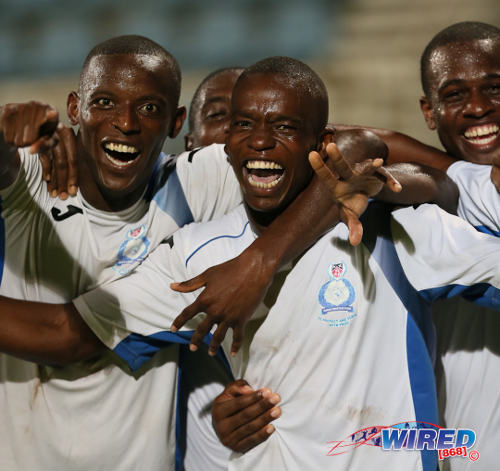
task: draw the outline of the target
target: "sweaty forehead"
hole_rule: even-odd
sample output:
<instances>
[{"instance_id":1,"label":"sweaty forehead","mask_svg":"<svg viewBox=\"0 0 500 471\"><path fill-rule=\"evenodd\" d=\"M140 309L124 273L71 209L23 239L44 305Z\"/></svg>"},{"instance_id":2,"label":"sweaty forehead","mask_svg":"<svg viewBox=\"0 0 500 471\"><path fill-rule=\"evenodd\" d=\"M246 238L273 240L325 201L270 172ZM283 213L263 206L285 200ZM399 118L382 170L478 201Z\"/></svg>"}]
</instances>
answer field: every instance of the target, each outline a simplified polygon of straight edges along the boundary
<instances>
[{"instance_id":1,"label":"sweaty forehead","mask_svg":"<svg viewBox=\"0 0 500 471\"><path fill-rule=\"evenodd\" d=\"M135 80L140 81L143 77L148 76L152 78L156 76L160 81L168 81L169 69L163 58L159 56L142 54L112 54L108 55L97 55L92 58L83 72L80 81L80 91L89 91L103 85L110 81L114 82L117 85L130 83Z\"/></svg>"},{"instance_id":2,"label":"sweaty forehead","mask_svg":"<svg viewBox=\"0 0 500 471\"><path fill-rule=\"evenodd\" d=\"M431 55L429 61L429 71L431 83L431 87L440 87L445 82L449 80L465 80L479 78L486 74L491 73L496 69L498 74L500 67L500 41L492 39L484 39L468 42L455 42L436 48Z\"/></svg>"}]
</instances>

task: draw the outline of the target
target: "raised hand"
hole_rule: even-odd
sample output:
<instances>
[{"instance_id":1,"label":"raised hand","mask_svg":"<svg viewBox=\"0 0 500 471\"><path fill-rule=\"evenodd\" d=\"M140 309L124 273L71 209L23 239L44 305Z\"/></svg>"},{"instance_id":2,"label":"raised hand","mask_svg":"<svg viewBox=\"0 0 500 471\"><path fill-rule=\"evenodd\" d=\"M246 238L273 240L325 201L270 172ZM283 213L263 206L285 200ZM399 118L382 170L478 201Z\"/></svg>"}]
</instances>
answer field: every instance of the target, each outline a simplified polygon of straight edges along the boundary
<instances>
[{"instance_id":1,"label":"raised hand","mask_svg":"<svg viewBox=\"0 0 500 471\"><path fill-rule=\"evenodd\" d=\"M8 104L0 108L0 129L4 146L17 148L30 146L30 153L35 153L47 151L55 146L57 142L57 138L55 134L59 120L57 111L52 106L33 101L27 103L13 104Z\"/></svg>"},{"instance_id":2,"label":"raised hand","mask_svg":"<svg viewBox=\"0 0 500 471\"><path fill-rule=\"evenodd\" d=\"M357 245L361 242L363 231L359 218L368 205L369 198L377 194L385 185L394 192L401 192L401 185L383 166L383 160L379 158L375 159L368 159L352 166L345 160L337 147L333 142L325 148L333 171L329 168L319 153L313 150L309 155L309 162L318 176L329 188L335 203L339 205L341 220L349 227L349 240L352 245Z\"/></svg>"},{"instance_id":3,"label":"raised hand","mask_svg":"<svg viewBox=\"0 0 500 471\"><path fill-rule=\"evenodd\" d=\"M52 197L58 196L64 201L69 195L73 196L77 194L78 182L76 151L76 137L71 127L59 123L56 130L57 144L51 149L39 154L42 165L43 178L47 183L48 190Z\"/></svg>"},{"instance_id":4,"label":"raised hand","mask_svg":"<svg viewBox=\"0 0 500 471\"><path fill-rule=\"evenodd\" d=\"M275 429L271 422L281 416L281 409L276 406L281 400L280 396L267 388L255 391L245 381L241 379L227 385L225 389L214 401L212 408L212 420L214 428L221 442L227 447L236 452L244 453L267 439L273 433Z\"/></svg>"}]
</instances>

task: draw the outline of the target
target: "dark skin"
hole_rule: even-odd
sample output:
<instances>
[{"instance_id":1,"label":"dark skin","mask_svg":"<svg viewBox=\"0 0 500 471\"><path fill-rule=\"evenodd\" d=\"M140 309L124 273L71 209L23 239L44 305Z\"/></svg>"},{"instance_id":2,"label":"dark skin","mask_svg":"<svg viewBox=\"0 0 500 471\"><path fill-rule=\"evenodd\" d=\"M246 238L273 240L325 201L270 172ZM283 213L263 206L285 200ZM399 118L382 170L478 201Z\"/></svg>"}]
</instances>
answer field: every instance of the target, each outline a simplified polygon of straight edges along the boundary
<instances>
[{"instance_id":1,"label":"dark skin","mask_svg":"<svg viewBox=\"0 0 500 471\"><path fill-rule=\"evenodd\" d=\"M158 58L140 55L109 55L94 58L86 70L78 93L72 92L68 98L68 114L72 123L79 126L76 149L81 190L86 200L99 209L111 211L118 210L136 201L144 190L152 167L166 137L175 137L182 124L185 109L173 107L168 84L171 80L170 71ZM339 208L331 203L328 189L317 179L313 179L283 214L246 250L236 259L208 270L187 286L191 290L195 284L206 288L191 307L193 314L204 311L216 322L219 317L231 318L236 330L242 330L247 318L263 297L276 269L300 253L338 220ZM19 357L44 363L62 365L89 358L103 351L103 345L81 319L71 303L64 305L32 304L11 300L8 305L8 312L23 312L18 316L9 315L5 309L0 310L3 326L9 325L0 336L1 350ZM5 134L22 140L1 143L5 153L2 183L6 186L13 181L18 170L16 147L44 142L44 146L32 150L47 150L55 145L54 133L57 127L58 117L51 108L37 103L9 106L9 128L1 127ZM353 240L360 240L359 228L353 225L356 215L345 210L345 221L351 225ZM221 338L216 335L210 352L215 352ZM203 324L193 338L195 342L203 337ZM41 332L44 342L32 342ZM24 140L25 129L31 130ZM239 340L236 336L235 351ZM8 301L0 298L0 304Z\"/></svg>"},{"instance_id":2,"label":"dark skin","mask_svg":"<svg viewBox=\"0 0 500 471\"><path fill-rule=\"evenodd\" d=\"M436 130L447 153L440 151L399 133L380 129L369 128L389 144L388 162L418 162L445 171L456 159L482 164L492 164L491 178L496 188L500 191L500 82L500 42L491 40L479 40L471 42L458 42L438 48L430 57L429 72L430 93L420 99L420 105L429 129ZM274 419L269 415L274 405L253 390L243 389L249 397L246 401L255 400L245 412L246 423L244 430L238 420L243 412L238 406L238 400L243 408L242 389L232 388L228 387L214 402L213 415L221 425L221 434L225 434L226 440L235 440L239 451L245 452L268 437L267 426ZM325 181L335 182L335 176L324 171ZM434 185L429 181L431 194L436 194ZM351 129L353 126L335 126L341 129ZM442 183L448 185L448 180Z\"/></svg>"},{"instance_id":3,"label":"dark skin","mask_svg":"<svg viewBox=\"0 0 500 471\"><path fill-rule=\"evenodd\" d=\"M224 144L227 130L229 126L231 114L231 97L234 86L242 70L226 70L219 73L210 78L203 86L199 95L200 105L195 114L194 118L195 126L185 137L185 150L191 150L198 147L205 146L215 143Z\"/></svg>"}]
</instances>

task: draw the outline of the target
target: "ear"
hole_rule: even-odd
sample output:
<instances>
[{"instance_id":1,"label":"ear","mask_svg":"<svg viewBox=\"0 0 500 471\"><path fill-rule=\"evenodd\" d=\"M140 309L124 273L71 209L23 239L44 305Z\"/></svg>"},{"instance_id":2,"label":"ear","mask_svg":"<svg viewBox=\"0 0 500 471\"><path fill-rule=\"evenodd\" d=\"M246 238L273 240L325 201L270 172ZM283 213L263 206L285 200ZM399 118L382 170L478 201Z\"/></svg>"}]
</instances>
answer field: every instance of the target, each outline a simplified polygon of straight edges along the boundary
<instances>
[{"instance_id":1,"label":"ear","mask_svg":"<svg viewBox=\"0 0 500 471\"><path fill-rule=\"evenodd\" d=\"M186 117L186 108L183 106L177 108L176 113L171 131L170 130L169 137L171 138L175 138L179 133L183 125L184 121Z\"/></svg>"},{"instance_id":2,"label":"ear","mask_svg":"<svg viewBox=\"0 0 500 471\"><path fill-rule=\"evenodd\" d=\"M69 120L72 125L76 125L79 124L79 113L80 99L77 93L73 91L68 95L67 102L67 113Z\"/></svg>"},{"instance_id":3,"label":"ear","mask_svg":"<svg viewBox=\"0 0 500 471\"><path fill-rule=\"evenodd\" d=\"M429 129L434 130L436 129L436 125L433 110L431 105L427 97L423 96L420 99L420 107L424 116L424 118L426 122Z\"/></svg>"},{"instance_id":4,"label":"ear","mask_svg":"<svg viewBox=\"0 0 500 471\"><path fill-rule=\"evenodd\" d=\"M184 136L185 149L186 151L190 151L193 150L194 146L193 142L192 133L189 133Z\"/></svg>"}]
</instances>

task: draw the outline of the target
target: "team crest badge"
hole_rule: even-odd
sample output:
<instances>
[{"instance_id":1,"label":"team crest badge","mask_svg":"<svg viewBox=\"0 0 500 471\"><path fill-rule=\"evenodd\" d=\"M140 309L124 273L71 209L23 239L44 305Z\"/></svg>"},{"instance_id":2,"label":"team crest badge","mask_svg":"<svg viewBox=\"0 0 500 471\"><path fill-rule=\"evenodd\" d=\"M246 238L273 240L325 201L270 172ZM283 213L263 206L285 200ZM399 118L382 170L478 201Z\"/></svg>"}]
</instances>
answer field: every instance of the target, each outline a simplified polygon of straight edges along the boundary
<instances>
[{"instance_id":1,"label":"team crest badge","mask_svg":"<svg viewBox=\"0 0 500 471\"><path fill-rule=\"evenodd\" d=\"M113 269L123 275L129 272L135 264L143 261L147 254L149 249L150 243L149 239L146 236L146 227L143 225L138 228L128 231L125 239L122 243L119 249L116 262Z\"/></svg>"},{"instance_id":2,"label":"team crest badge","mask_svg":"<svg viewBox=\"0 0 500 471\"><path fill-rule=\"evenodd\" d=\"M350 281L345 278L347 267L344 262L330 264L328 268L328 275L331 279L322 286L319 292L318 297L319 302L323 307L321 311L323 315L318 318L331 326L337 327L349 324L356 316L353 306L355 299L355 291L353 286Z\"/></svg>"}]
</instances>

